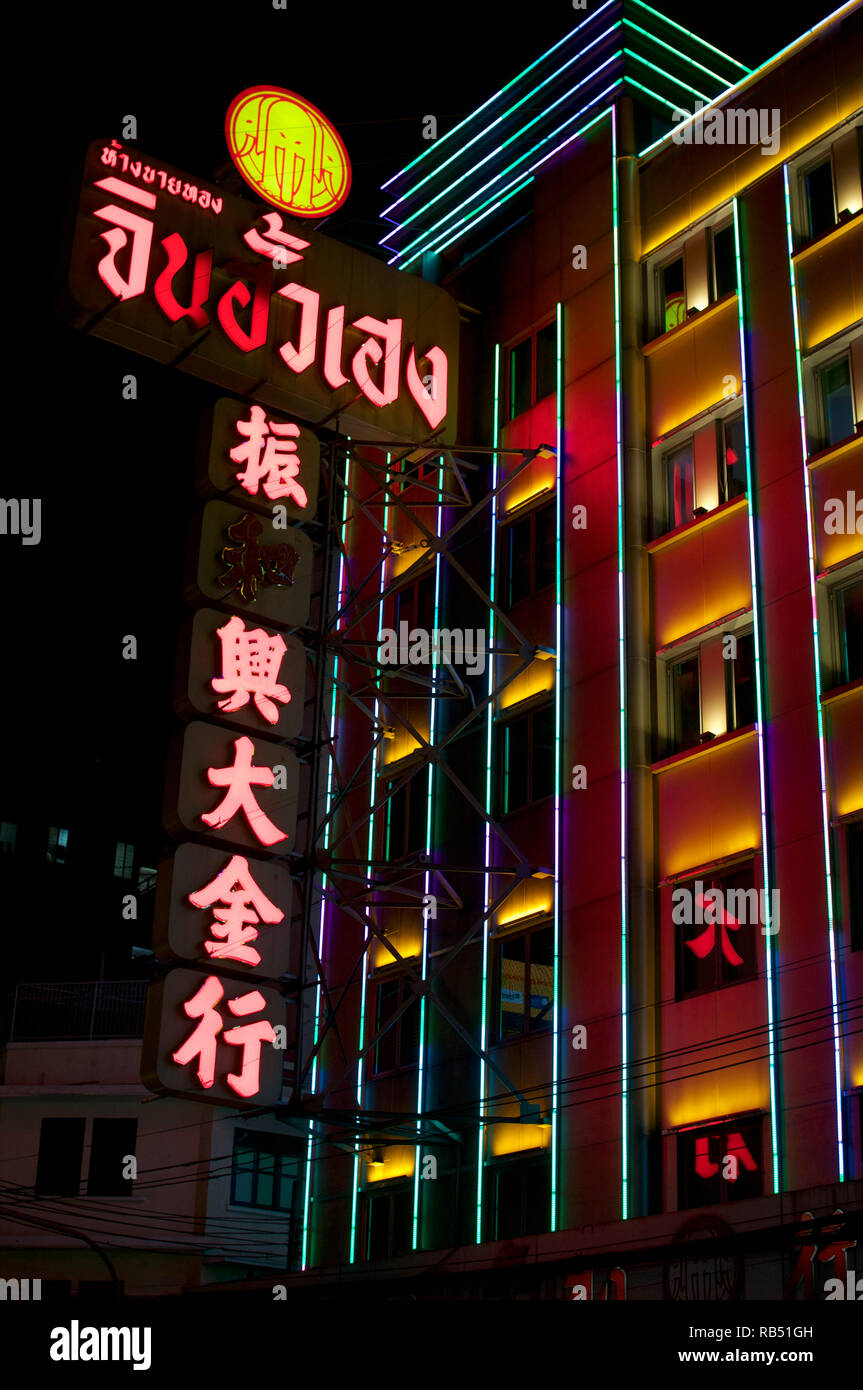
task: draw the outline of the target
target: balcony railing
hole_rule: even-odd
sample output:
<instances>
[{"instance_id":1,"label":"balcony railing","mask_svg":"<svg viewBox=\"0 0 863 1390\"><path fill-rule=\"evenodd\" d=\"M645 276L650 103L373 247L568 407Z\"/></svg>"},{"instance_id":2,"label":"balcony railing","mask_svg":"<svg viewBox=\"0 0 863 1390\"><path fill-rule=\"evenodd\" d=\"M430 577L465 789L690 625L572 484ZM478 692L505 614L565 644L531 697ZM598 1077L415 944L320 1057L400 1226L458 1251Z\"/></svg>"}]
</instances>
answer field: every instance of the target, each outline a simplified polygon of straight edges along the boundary
<instances>
[{"instance_id":1,"label":"balcony railing","mask_svg":"<svg viewBox=\"0 0 863 1390\"><path fill-rule=\"evenodd\" d=\"M39 1041L83 1039L95 1040L140 1037L143 1027L147 981L107 981L18 983L7 1004L3 1041Z\"/></svg>"}]
</instances>

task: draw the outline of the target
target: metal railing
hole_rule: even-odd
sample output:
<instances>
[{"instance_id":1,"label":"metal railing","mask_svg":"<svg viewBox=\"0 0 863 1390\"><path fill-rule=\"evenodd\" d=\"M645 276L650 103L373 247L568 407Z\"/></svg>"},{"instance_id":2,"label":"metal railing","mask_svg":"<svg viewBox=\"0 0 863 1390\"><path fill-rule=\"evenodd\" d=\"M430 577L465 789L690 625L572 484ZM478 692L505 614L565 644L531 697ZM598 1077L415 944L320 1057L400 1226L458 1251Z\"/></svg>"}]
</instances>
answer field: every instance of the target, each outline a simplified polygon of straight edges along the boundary
<instances>
[{"instance_id":1,"label":"metal railing","mask_svg":"<svg viewBox=\"0 0 863 1390\"><path fill-rule=\"evenodd\" d=\"M146 989L146 980L105 981L18 983L7 1005L4 1041L129 1038L141 1036L143 1029Z\"/></svg>"}]
</instances>

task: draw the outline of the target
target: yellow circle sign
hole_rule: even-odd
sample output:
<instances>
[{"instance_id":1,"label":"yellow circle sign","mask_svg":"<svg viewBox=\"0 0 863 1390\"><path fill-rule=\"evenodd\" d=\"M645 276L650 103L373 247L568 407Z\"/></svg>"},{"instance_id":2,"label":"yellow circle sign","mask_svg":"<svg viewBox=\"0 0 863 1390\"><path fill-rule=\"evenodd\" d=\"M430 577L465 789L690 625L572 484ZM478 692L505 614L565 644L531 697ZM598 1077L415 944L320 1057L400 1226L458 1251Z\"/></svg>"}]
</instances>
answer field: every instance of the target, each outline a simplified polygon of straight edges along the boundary
<instances>
[{"instance_id":1,"label":"yellow circle sign","mask_svg":"<svg viewBox=\"0 0 863 1390\"><path fill-rule=\"evenodd\" d=\"M273 205L299 217L323 217L335 211L346 201L351 185L351 167L345 146L331 123L310 102L287 90L267 85L245 90L232 101L225 120L226 141L238 171L257 194Z\"/></svg>"}]
</instances>

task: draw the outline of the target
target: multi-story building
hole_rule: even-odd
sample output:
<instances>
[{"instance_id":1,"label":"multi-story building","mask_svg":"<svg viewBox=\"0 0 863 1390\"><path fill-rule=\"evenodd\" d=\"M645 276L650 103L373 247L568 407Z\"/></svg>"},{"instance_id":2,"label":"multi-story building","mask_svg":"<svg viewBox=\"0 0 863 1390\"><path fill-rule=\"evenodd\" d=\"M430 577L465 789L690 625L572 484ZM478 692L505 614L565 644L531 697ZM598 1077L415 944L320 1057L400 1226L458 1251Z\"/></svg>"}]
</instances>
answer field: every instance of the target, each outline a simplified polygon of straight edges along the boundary
<instances>
[{"instance_id":1,"label":"multi-story building","mask_svg":"<svg viewBox=\"0 0 863 1390\"><path fill-rule=\"evenodd\" d=\"M336 762L327 787L329 897L314 931L326 982L316 1001L310 1131L300 1281L403 1279L436 1293L606 1297L822 1297L823 1278L854 1268L863 1174L859 1013L863 975L863 208L863 10L848 3L753 72L637 0L608 0L384 187L389 263L443 284L459 302L463 323L458 441L451 450L344 451L344 555L339 582L340 684L331 711ZM429 651L419 633L459 629L466 650ZM404 648L387 653L380 635L404 625Z\"/></svg>"}]
</instances>

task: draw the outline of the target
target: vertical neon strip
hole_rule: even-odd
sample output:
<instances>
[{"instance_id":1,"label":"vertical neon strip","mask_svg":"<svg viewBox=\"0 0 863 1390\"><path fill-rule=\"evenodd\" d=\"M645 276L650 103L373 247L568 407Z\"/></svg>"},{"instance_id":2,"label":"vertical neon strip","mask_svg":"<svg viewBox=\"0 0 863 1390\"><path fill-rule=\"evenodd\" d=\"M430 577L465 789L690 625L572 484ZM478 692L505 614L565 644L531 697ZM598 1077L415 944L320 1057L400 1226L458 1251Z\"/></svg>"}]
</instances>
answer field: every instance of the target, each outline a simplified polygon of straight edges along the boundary
<instances>
[{"instance_id":1,"label":"vertical neon strip","mask_svg":"<svg viewBox=\"0 0 863 1390\"><path fill-rule=\"evenodd\" d=\"M554 799L554 920L553 1005L553 1046L550 1231L557 1231L559 1218L559 1137L560 1033L560 938L561 904L560 847L561 814L562 612L562 471L563 449L563 304L558 302L556 312L556 508L555 689Z\"/></svg>"},{"instance_id":2,"label":"vertical neon strip","mask_svg":"<svg viewBox=\"0 0 863 1390\"><path fill-rule=\"evenodd\" d=\"M326 850L330 841L330 823L328 818L331 809L334 760L334 740L337 701L338 655L333 660L332 689L329 725L329 742L325 797L325 824L323 846ZM314 1122L310 1120L306 1154L303 1208L301 1270L306 1271L308 1258L309 1216L313 1168ZM340 613L344 600L347 544L346 533L349 497L350 457L349 451L346 455L341 528L341 548L336 609ZM318 934L318 959L323 963L326 917L326 895L327 875L321 874L321 897ZM315 993L313 1046L317 1047L319 1038L322 988L319 975ZM312 1065L309 1088L315 1093L319 1060L316 1054ZM336 630L343 626L340 618ZM323 670L318 678L325 679Z\"/></svg>"},{"instance_id":3,"label":"vertical neon strip","mask_svg":"<svg viewBox=\"0 0 863 1390\"><path fill-rule=\"evenodd\" d=\"M833 880L828 789L826 747L822 706L822 691L816 589L816 561L811 487L808 465L807 429L803 383L802 345L796 277L795 273L789 165L783 164L789 266L793 315L806 518L817 722L821 786L821 795L832 1007L837 1147L838 1175L840 1183L845 1180L845 1146L842 1104L842 1066L839 1003L839 987L833 897Z\"/></svg>"},{"instance_id":4,"label":"vertical neon strip","mask_svg":"<svg viewBox=\"0 0 863 1390\"><path fill-rule=\"evenodd\" d=\"M624 583L625 565L624 484L622 418L622 344L618 169L617 164L617 108L612 105L612 178L614 278L615 355L618 570L619 737L620 780L619 789L620 829L620 885L621 907L620 964L621 1001L621 1219L629 1217L629 1109L628 1076L629 1059L628 1016L628 886L626 689L626 624Z\"/></svg>"},{"instance_id":5,"label":"vertical neon strip","mask_svg":"<svg viewBox=\"0 0 863 1390\"><path fill-rule=\"evenodd\" d=\"M375 743L373 748L370 772L369 819L367 842L367 865L371 865L374 855L375 816L373 810L376 798L378 750L377 735L380 718L380 701L376 695L374 715ZM360 1014L358 1032L358 1053L362 1054L365 1036L365 1018L368 971L369 966L367 949L370 935L369 920L374 906L370 902L365 911L364 942L365 947L361 975ZM356 1259L357 1216L361 1155L360 1140L355 1138L354 1153L349 1258L352 1265ZM378 628L379 634L383 626L384 606L384 592L386 585L386 557L389 496L385 493L383 525ZM358 1110L362 1109L364 1084L365 1058L360 1054L357 1065L356 1102ZM390 482L389 466L392 456L387 453L386 485Z\"/></svg>"},{"instance_id":6,"label":"vertical neon strip","mask_svg":"<svg viewBox=\"0 0 863 1390\"><path fill-rule=\"evenodd\" d=\"M424 1107L424 1081L427 1015L426 998L423 994L420 1003L420 1030L417 1090L417 1112L420 1117ZM420 1170L422 1159L422 1147L419 1141L415 1147L414 1168L414 1188L412 1238L412 1249L418 1249L420 1197ZM426 854L430 857L432 852L434 795L434 763L430 759L427 779ZM433 687L430 698L429 745L433 747L435 741L437 704L434 687L436 680L437 656L436 646L432 642L432 679ZM421 976L424 982L427 977L429 926L430 915L423 903L423 916ZM441 554L439 550L436 555L435 567L434 630L439 631ZM441 536L442 525L443 457L439 459L438 482L437 537ZM431 870L426 870L424 878L424 895L429 895L431 884ZM421 1131L421 1119L417 1118L417 1134Z\"/></svg>"},{"instance_id":7,"label":"vertical neon strip","mask_svg":"<svg viewBox=\"0 0 863 1390\"><path fill-rule=\"evenodd\" d=\"M500 345L496 343L494 361L493 416L492 441L493 449L490 578L490 597L494 602L496 564L498 457L500 402L500 378L501 356ZM494 723L494 707L493 694L495 678L494 639L495 627L493 610L489 610L489 667L487 697L486 790L485 809L488 817L492 815L492 758ZM482 1056L480 1062L479 1104L478 1110L476 1242L481 1244L484 1164L484 1127L483 1122L486 1094L486 1064ZM487 914L483 924L481 1020L480 1027L480 1043L483 1054L488 1048L488 967L490 920ZM491 828L487 820L485 831L485 864L483 902L486 915L491 901Z\"/></svg>"},{"instance_id":8,"label":"vertical neon strip","mask_svg":"<svg viewBox=\"0 0 863 1390\"><path fill-rule=\"evenodd\" d=\"M769 1079L770 1085L773 1192L781 1191L777 1062L775 1027L778 1000L774 937L772 927L772 907L767 785L765 757L765 674L763 665L754 505L755 487L751 453L743 273L738 198L733 199L735 238L739 338L747 487L749 548L757 711L757 736L760 795L762 863L765 920L762 924L766 950Z\"/></svg>"}]
</instances>

